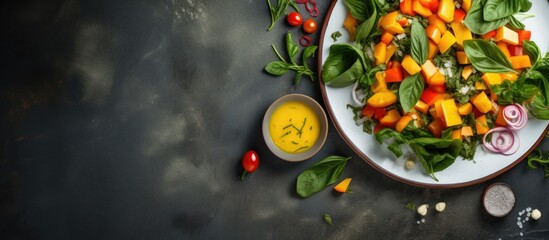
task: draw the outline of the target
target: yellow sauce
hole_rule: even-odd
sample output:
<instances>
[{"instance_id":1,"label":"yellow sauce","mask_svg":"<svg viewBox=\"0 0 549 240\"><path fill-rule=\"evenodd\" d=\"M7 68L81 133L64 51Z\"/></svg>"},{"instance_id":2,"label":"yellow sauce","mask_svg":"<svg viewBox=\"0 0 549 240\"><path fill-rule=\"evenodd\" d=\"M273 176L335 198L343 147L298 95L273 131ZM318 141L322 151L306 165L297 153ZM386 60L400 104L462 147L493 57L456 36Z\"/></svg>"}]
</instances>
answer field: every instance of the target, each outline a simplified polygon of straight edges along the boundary
<instances>
[{"instance_id":1,"label":"yellow sauce","mask_svg":"<svg viewBox=\"0 0 549 240\"><path fill-rule=\"evenodd\" d=\"M317 116L311 108L302 102L294 101L291 101L284 103L274 110L269 123L269 129L271 137L276 146L285 152L293 154L304 152L311 148L316 142L320 133L320 122Z\"/></svg>"}]
</instances>

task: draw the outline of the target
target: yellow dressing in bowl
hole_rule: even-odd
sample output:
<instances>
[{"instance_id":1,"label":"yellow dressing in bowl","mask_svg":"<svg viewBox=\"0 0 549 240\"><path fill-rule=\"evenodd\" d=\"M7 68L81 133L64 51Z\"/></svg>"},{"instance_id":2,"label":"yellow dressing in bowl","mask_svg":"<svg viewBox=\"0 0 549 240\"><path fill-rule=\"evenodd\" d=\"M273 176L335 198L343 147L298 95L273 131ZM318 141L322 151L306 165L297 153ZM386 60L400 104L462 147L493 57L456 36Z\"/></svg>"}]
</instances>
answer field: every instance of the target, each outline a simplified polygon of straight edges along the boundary
<instances>
[{"instance_id":1,"label":"yellow dressing in bowl","mask_svg":"<svg viewBox=\"0 0 549 240\"><path fill-rule=\"evenodd\" d=\"M285 152L293 154L305 152L315 144L320 134L320 122L318 117L312 109L304 103L297 101L288 101L275 109L269 121L269 131L272 140L278 148Z\"/></svg>"}]
</instances>

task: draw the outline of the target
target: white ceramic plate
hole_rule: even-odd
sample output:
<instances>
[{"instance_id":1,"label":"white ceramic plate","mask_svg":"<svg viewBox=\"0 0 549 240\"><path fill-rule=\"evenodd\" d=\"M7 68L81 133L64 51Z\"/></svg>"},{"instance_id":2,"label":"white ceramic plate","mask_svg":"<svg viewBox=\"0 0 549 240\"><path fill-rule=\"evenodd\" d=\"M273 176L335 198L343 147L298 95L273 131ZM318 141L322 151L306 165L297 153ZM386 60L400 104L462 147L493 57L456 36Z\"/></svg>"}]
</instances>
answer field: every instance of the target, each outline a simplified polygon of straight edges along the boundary
<instances>
[{"instance_id":1,"label":"white ceramic plate","mask_svg":"<svg viewBox=\"0 0 549 240\"><path fill-rule=\"evenodd\" d=\"M479 146L474 161L466 160L459 158L449 167L443 171L435 173L439 181L434 180L424 171L419 163L411 170L405 170L404 165L404 157L397 158L387 149L387 145L382 145L376 142L373 135L368 135L362 131L362 127L355 124L352 111L345 106L352 103L351 96L351 87L341 88L335 88L325 85L320 81L323 97L330 116L340 134L353 150L373 167L390 177L402 182L416 186L434 188L451 188L468 186L488 180L508 170L517 164L529 154L542 140L546 132L549 122L535 119L531 119L526 127L518 132L520 139L520 148L515 154L507 156L499 154L487 153ZM347 11L342 0L334 0L331 5L324 23L320 40L319 66L323 63L329 54L330 45L349 41L349 37L343 26ZM549 5L546 1L532 0L533 6L529 13L535 14L535 18L530 18L523 21L528 29L532 31L532 40L536 42L543 54L549 50L549 33L547 25L549 21ZM331 38L331 34L337 31L343 34L336 42Z\"/></svg>"}]
</instances>

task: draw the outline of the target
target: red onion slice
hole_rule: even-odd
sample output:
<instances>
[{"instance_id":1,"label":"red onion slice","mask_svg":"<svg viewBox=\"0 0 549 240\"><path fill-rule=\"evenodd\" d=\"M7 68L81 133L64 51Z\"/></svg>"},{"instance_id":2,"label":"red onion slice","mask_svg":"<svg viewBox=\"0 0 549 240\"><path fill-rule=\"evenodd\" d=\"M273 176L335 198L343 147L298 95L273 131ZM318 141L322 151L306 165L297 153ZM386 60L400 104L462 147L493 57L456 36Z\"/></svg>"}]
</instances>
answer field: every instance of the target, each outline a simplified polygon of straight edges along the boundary
<instances>
[{"instance_id":1,"label":"red onion slice","mask_svg":"<svg viewBox=\"0 0 549 240\"><path fill-rule=\"evenodd\" d=\"M518 135L513 131L507 128L501 127L497 127L490 130L484 135L483 140L483 144L484 148L490 151L506 155L510 155L514 153L519 149L520 145ZM487 141L487 137L491 134L491 141L489 142Z\"/></svg>"},{"instance_id":2,"label":"red onion slice","mask_svg":"<svg viewBox=\"0 0 549 240\"><path fill-rule=\"evenodd\" d=\"M528 117L526 112L524 108L519 104L516 103L511 105L506 106L503 110L503 117L507 124L507 125L510 129L517 130L521 129L525 127L528 121Z\"/></svg>"},{"instance_id":3,"label":"red onion slice","mask_svg":"<svg viewBox=\"0 0 549 240\"><path fill-rule=\"evenodd\" d=\"M298 4L302 4L307 3L307 0L296 0L294 1Z\"/></svg>"},{"instance_id":4,"label":"red onion slice","mask_svg":"<svg viewBox=\"0 0 549 240\"><path fill-rule=\"evenodd\" d=\"M301 46L306 47L311 45L312 41L310 37L306 36L302 36L299 38L299 42Z\"/></svg>"}]
</instances>

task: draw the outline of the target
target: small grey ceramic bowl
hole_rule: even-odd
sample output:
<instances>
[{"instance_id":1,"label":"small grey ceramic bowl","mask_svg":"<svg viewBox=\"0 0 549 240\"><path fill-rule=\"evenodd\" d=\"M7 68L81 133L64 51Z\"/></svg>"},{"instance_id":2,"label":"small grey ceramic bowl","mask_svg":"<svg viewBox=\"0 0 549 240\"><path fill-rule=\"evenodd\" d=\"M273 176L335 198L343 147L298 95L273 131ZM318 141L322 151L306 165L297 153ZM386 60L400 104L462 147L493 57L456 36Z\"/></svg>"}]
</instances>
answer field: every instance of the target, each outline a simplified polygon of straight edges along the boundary
<instances>
[{"instance_id":1,"label":"small grey ceramic bowl","mask_svg":"<svg viewBox=\"0 0 549 240\"><path fill-rule=\"evenodd\" d=\"M328 131L328 123L326 114L320 104L310 97L302 94L289 94L281 97L274 101L267 110L264 116L262 124L262 131L265 143L271 151L278 157L284 160L292 162L299 162L310 158L316 154L321 149L325 142ZM315 144L305 152L293 154L285 152L278 148L273 141L270 135L269 126L270 120L273 113L279 106L289 101L299 101L311 108L318 118L320 123L320 134Z\"/></svg>"}]
</instances>

